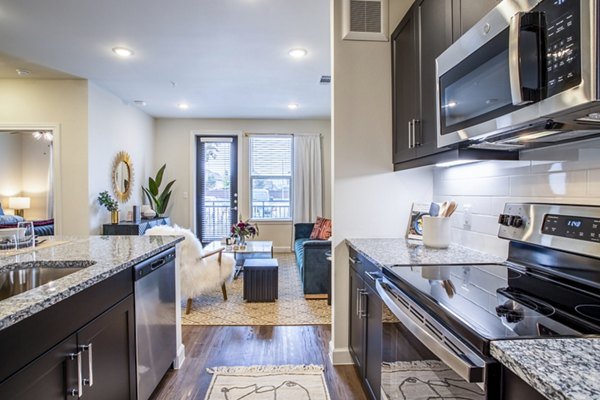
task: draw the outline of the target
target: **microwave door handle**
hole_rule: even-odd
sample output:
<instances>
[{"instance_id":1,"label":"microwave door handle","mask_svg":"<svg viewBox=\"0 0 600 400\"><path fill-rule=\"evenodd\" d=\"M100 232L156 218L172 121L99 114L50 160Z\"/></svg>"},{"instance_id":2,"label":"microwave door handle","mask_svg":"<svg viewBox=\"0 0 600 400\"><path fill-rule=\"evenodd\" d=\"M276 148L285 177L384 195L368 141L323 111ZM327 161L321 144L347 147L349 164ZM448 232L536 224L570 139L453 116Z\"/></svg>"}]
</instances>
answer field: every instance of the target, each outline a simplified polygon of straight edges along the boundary
<instances>
[{"instance_id":1,"label":"microwave door handle","mask_svg":"<svg viewBox=\"0 0 600 400\"><path fill-rule=\"evenodd\" d=\"M521 27L521 22L522 16L526 13L518 12L511 17L509 29L509 72L511 95L513 105L517 106L527 104L531 102L523 99L522 85L521 81L520 64L520 49Z\"/></svg>"},{"instance_id":2,"label":"microwave door handle","mask_svg":"<svg viewBox=\"0 0 600 400\"><path fill-rule=\"evenodd\" d=\"M529 104L542 99L544 95L546 83L546 29L545 14L538 12L518 12L511 18L509 30L509 74L512 104L517 106ZM521 65L522 57L521 58L522 40L530 41L531 32L535 33L535 50L537 53L537 60L535 65L525 65L530 73L532 68L537 69L537 84L533 87L525 87L523 84L523 77ZM524 39L522 33L527 31L528 37Z\"/></svg>"}]
</instances>

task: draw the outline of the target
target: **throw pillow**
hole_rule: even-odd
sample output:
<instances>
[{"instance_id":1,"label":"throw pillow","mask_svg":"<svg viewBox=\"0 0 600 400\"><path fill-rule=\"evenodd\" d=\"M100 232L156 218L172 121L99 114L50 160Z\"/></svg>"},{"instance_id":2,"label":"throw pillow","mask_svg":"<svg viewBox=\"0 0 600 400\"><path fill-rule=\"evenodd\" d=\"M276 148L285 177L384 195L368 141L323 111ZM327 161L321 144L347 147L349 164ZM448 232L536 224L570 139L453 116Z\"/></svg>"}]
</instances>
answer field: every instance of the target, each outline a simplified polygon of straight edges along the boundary
<instances>
[{"instance_id":1,"label":"throw pillow","mask_svg":"<svg viewBox=\"0 0 600 400\"><path fill-rule=\"evenodd\" d=\"M3 210L1 202L0 204L0 216L4 215L4 211Z\"/></svg>"},{"instance_id":2,"label":"throw pillow","mask_svg":"<svg viewBox=\"0 0 600 400\"><path fill-rule=\"evenodd\" d=\"M314 226L310 236L310 240L327 240L331 237L332 231L332 224L330 219L319 217L317 217L317 220Z\"/></svg>"}]
</instances>

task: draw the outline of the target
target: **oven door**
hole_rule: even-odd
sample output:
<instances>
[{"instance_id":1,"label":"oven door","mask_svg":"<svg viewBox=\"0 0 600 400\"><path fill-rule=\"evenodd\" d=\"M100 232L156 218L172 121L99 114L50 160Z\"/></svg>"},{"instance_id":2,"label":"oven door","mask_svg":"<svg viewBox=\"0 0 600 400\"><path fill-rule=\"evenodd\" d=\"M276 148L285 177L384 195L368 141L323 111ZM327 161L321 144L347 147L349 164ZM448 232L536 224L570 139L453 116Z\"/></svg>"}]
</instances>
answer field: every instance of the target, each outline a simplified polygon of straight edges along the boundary
<instances>
[{"instance_id":1,"label":"oven door","mask_svg":"<svg viewBox=\"0 0 600 400\"><path fill-rule=\"evenodd\" d=\"M492 359L486 358L466 345L452 332L436 320L413 300L384 277L376 281L376 289L385 305L383 312L382 355L381 382L382 397L389 400L410 399L414 400L435 398L492 399L499 395L499 390L491 390L487 391L488 387L497 388L497 382L488 385L490 373L498 364Z\"/></svg>"},{"instance_id":2,"label":"oven door","mask_svg":"<svg viewBox=\"0 0 600 400\"><path fill-rule=\"evenodd\" d=\"M589 37L593 32L589 19L582 18L583 10L593 10L597 0L571 0L567 1L545 0L506 0L501 3L436 59L438 138L438 146L448 146L469 139L482 139L495 134L514 131L530 126L543 125L548 119L558 118L568 110L588 103L597 97L594 93L593 79L584 78L595 76L594 49Z\"/></svg>"}]
</instances>

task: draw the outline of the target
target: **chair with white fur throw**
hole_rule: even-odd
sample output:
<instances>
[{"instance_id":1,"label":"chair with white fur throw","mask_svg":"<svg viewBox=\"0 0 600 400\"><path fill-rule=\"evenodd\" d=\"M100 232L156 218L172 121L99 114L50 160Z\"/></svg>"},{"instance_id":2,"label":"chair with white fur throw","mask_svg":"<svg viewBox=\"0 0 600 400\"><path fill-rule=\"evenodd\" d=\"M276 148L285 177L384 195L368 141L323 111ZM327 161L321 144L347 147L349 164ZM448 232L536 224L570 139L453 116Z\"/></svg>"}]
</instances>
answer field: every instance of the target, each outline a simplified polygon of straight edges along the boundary
<instances>
[{"instance_id":1,"label":"chair with white fur throw","mask_svg":"<svg viewBox=\"0 0 600 400\"><path fill-rule=\"evenodd\" d=\"M202 245L194 233L188 229L168 226L156 226L146 231L144 235L167 236L184 236L185 240L181 244L181 248L177 260L179 267L182 298L187 298L186 314L191 313L192 299L201 295L215 290L221 287L224 300L227 301L226 283L231 282L235 268L235 261L232 255L223 253L224 247L210 252L204 252Z\"/></svg>"}]
</instances>

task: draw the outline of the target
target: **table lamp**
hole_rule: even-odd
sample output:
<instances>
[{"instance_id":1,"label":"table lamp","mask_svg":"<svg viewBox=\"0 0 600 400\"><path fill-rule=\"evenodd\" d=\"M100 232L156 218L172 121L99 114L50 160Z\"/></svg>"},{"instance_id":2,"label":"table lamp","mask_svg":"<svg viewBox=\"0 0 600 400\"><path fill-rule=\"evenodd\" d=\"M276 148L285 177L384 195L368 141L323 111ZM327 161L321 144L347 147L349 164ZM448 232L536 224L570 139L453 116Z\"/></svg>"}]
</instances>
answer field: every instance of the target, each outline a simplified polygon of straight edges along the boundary
<instances>
[{"instance_id":1,"label":"table lamp","mask_svg":"<svg viewBox=\"0 0 600 400\"><path fill-rule=\"evenodd\" d=\"M30 207L30 198L28 197L9 197L8 204L8 208L10 208L14 210L15 215L22 217L24 216L24 209L29 209Z\"/></svg>"}]
</instances>

